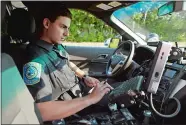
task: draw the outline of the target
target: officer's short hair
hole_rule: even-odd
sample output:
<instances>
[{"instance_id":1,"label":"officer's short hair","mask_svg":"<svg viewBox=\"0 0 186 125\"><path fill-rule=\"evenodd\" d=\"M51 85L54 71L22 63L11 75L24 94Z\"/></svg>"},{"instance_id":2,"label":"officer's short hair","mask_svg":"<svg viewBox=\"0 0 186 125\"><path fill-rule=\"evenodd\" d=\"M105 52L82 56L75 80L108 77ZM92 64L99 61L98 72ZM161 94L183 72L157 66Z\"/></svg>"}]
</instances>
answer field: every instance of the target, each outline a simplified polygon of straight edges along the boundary
<instances>
[{"instance_id":1,"label":"officer's short hair","mask_svg":"<svg viewBox=\"0 0 186 125\"><path fill-rule=\"evenodd\" d=\"M58 5L60 4L56 5L58 4L53 4L46 7L43 7L40 13L40 15L36 23L37 23L37 30L38 28L37 33L39 33L40 34L43 30L44 26L43 28L43 22L44 18L48 18L51 22L55 22L56 19L60 16L64 16L69 18L72 19L72 15L69 9L64 5Z\"/></svg>"},{"instance_id":2,"label":"officer's short hair","mask_svg":"<svg viewBox=\"0 0 186 125\"><path fill-rule=\"evenodd\" d=\"M42 19L43 20L44 18L48 18L51 22L53 22L58 18L56 17L63 16L67 17L71 19L72 19L72 17L71 13L68 8L64 5L58 5L54 4L57 6L52 5L54 6L51 5L51 7L47 7L42 11L44 11L42 15L41 13Z\"/></svg>"}]
</instances>

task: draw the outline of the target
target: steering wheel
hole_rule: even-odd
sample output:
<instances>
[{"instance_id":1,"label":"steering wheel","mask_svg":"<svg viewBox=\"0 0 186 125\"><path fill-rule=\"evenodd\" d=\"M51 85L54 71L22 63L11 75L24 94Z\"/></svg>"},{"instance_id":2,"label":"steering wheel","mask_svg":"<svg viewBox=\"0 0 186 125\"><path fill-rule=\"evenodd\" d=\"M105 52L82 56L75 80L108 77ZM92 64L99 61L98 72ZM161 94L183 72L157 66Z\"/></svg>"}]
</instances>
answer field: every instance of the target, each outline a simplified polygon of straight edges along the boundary
<instances>
[{"instance_id":1,"label":"steering wheel","mask_svg":"<svg viewBox=\"0 0 186 125\"><path fill-rule=\"evenodd\" d=\"M134 48L134 43L132 41L128 40L129 41L126 41L119 45L117 49L114 52L108 62L106 68L106 72L107 76L116 76L120 73L128 68L132 62L132 61L134 54L135 46ZM126 48L127 48L128 55L124 55L121 51L123 51L125 47Z\"/></svg>"}]
</instances>

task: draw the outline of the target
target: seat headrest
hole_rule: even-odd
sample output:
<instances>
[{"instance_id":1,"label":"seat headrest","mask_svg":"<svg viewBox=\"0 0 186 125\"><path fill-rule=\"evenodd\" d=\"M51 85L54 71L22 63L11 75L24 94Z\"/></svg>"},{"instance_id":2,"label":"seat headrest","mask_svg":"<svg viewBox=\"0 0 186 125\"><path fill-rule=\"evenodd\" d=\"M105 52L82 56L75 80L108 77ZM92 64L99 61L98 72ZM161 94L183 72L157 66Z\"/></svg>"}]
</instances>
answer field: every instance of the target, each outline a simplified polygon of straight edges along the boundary
<instances>
[{"instance_id":1,"label":"seat headrest","mask_svg":"<svg viewBox=\"0 0 186 125\"><path fill-rule=\"evenodd\" d=\"M35 32L35 21L33 17L27 10L21 8L17 8L12 11L11 15L8 20L8 27L7 31L9 35L10 36L14 39L17 39L25 41L29 40L30 36Z\"/></svg>"}]
</instances>

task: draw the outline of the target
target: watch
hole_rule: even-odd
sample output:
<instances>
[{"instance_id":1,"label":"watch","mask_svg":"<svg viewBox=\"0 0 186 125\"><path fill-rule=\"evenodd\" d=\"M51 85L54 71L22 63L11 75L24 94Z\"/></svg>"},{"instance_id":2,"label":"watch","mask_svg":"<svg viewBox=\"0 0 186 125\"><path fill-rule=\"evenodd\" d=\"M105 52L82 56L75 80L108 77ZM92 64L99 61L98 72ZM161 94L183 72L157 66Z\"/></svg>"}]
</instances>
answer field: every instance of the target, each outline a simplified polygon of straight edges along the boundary
<instances>
[{"instance_id":1,"label":"watch","mask_svg":"<svg viewBox=\"0 0 186 125\"><path fill-rule=\"evenodd\" d=\"M84 83L84 79L89 75L83 75L82 80Z\"/></svg>"}]
</instances>

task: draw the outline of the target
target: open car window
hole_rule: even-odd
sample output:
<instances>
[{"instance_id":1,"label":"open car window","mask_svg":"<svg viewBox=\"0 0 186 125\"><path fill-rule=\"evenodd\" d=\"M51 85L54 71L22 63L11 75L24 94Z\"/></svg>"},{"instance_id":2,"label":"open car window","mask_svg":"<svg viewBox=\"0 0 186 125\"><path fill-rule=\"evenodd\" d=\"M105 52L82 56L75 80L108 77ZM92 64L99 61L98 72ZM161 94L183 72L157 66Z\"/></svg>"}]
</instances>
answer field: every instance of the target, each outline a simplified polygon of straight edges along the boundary
<instances>
[{"instance_id":1,"label":"open car window","mask_svg":"<svg viewBox=\"0 0 186 125\"><path fill-rule=\"evenodd\" d=\"M116 35L117 33L115 30L93 15L85 11L76 9L70 9L70 10L72 14L72 20L70 28L70 34L68 38L66 40L64 44L66 45L70 45L91 46L91 47L96 46L104 46L104 41L107 39L112 37Z\"/></svg>"}]
</instances>

